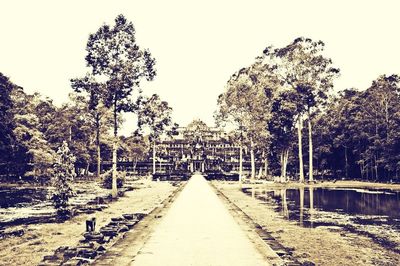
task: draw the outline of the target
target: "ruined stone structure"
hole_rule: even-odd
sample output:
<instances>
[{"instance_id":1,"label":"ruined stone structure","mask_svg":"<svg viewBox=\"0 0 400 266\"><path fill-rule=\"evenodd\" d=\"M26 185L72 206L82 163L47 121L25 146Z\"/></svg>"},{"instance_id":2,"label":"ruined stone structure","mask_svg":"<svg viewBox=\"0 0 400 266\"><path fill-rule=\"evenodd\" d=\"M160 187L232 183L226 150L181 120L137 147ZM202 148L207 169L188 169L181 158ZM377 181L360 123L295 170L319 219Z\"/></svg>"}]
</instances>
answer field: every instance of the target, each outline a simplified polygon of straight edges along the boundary
<instances>
[{"instance_id":1,"label":"ruined stone structure","mask_svg":"<svg viewBox=\"0 0 400 266\"><path fill-rule=\"evenodd\" d=\"M200 172L204 173L211 172L234 172L238 170L239 160L239 146L230 141L226 133L220 129L213 127L208 127L202 120L195 120L186 127L178 128L177 134L162 140L157 144L157 160L161 166L159 170L161 172L179 171Z\"/></svg>"},{"instance_id":2,"label":"ruined stone structure","mask_svg":"<svg viewBox=\"0 0 400 266\"><path fill-rule=\"evenodd\" d=\"M189 176L193 173L198 172L210 177L215 176L222 176L237 175L239 171L240 145L233 140L229 134L219 128L207 126L202 120L195 120L185 127L179 127L174 134L169 134L160 140L156 142L156 154L155 158L156 164L156 174L160 176L166 175L179 176L185 175ZM147 160L137 162L133 170L132 163L128 160L118 162L119 169L141 175L147 175L152 173L153 150L149 149ZM250 155L246 147L243 147L243 175L249 176L251 167L250 160ZM262 164L256 153L256 166L258 170Z\"/></svg>"}]
</instances>

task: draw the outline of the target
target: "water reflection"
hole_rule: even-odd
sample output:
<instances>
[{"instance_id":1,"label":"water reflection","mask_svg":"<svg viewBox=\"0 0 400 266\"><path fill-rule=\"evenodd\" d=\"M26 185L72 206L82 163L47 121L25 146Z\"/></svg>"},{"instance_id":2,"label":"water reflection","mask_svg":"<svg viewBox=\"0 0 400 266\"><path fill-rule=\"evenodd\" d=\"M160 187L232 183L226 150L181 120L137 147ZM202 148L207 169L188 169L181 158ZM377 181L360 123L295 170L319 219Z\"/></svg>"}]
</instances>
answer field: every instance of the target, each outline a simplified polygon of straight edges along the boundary
<instances>
[{"instance_id":1,"label":"water reflection","mask_svg":"<svg viewBox=\"0 0 400 266\"><path fill-rule=\"evenodd\" d=\"M309 206L310 212L314 211L314 189L315 188L311 187L309 189Z\"/></svg>"},{"instance_id":2,"label":"water reflection","mask_svg":"<svg viewBox=\"0 0 400 266\"><path fill-rule=\"evenodd\" d=\"M395 217L400 218L400 192L381 190L342 189L302 187L297 189L290 189L270 190L259 194L260 190L252 188L251 193L252 197L257 197L263 193L263 198L270 197L282 203L282 209L296 210L300 213L301 212L305 213L306 208L308 213L317 210L340 212L351 214L376 215Z\"/></svg>"},{"instance_id":3,"label":"water reflection","mask_svg":"<svg viewBox=\"0 0 400 266\"><path fill-rule=\"evenodd\" d=\"M288 218L289 218L289 211L287 203L286 189L281 189L280 192L281 192L282 212L283 217Z\"/></svg>"},{"instance_id":4,"label":"water reflection","mask_svg":"<svg viewBox=\"0 0 400 266\"><path fill-rule=\"evenodd\" d=\"M34 187L0 187L0 229L12 225L23 224L27 222L38 221L44 220L55 215L55 210L53 204L49 198L52 192L52 188ZM85 205L89 201L97 197L105 197L109 194L108 190L101 187L96 183L94 183L89 186L85 182L75 183L73 188L76 193L69 202L73 207Z\"/></svg>"},{"instance_id":5,"label":"water reflection","mask_svg":"<svg viewBox=\"0 0 400 266\"><path fill-rule=\"evenodd\" d=\"M48 193L47 189L41 188L30 188L8 187L0 187L0 208L19 207L17 206L31 205L35 203L45 201Z\"/></svg>"},{"instance_id":6,"label":"water reflection","mask_svg":"<svg viewBox=\"0 0 400 266\"><path fill-rule=\"evenodd\" d=\"M300 199L299 210L300 208L299 220L301 221L299 221L301 225L303 225L304 211L304 187L300 187L302 188L299 188Z\"/></svg>"},{"instance_id":7,"label":"water reflection","mask_svg":"<svg viewBox=\"0 0 400 266\"><path fill-rule=\"evenodd\" d=\"M314 189L313 187L309 187L309 217L310 215L309 220L311 228L312 227L314 226L313 222L314 220L313 214L314 216Z\"/></svg>"},{"instance_id":8,"label":"water reflection","mask_svg":"<svg viewBox=\"0 0 400 266\"><path fill-rule=\"evenodd\" d=\"M327 226L339 226L360 232L364 235L370 236L374 239L383 239L396 246L400 247L400 191L360 189L352 188L324 188L308 187L268 190L258 193L261 190L253 188L243 189L243 192L265 202L276 209L284 218L298 222L302 226L306 227Z\"/></svg>"}]
</instances>

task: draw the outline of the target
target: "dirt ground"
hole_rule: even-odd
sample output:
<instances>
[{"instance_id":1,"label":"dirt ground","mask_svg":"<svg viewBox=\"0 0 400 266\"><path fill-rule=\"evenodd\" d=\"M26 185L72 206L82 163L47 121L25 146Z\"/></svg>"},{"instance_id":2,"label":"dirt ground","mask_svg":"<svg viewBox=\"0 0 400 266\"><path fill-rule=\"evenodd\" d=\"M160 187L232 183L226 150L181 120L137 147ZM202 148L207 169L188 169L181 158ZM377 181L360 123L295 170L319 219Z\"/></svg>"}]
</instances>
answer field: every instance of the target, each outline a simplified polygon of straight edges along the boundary
<instances>
[{"instance_id":1,"label":"dirt ground","mask_svg":"<svg viewBox=\"0 0 400 266\"><path fill-rule=\"evenodd\" d=\"M177 188L166 182L160 182L144 181L140 188L130 192L126 192L124 196L117 201L110 203L108 208L93 214L83 214L75 217L63 223L56 223L29 225L19 226L25 230L25 234L21 237L11 237L0 240L0 265L37 265L45 255L50 255L60 246L76 246L85 231L85 222L87 218L96 217L96 228L100 228L109 222L112 217L118 217L125 213L144 212L159 204L171 194Z\"/></svg>"},{"instance_id":2,"label":"dirt ground","mask_svg":"<svg viewBox=\"0 0 400 266\"><path fill-rule=\"evenodd\" d=\"M282 245L294 249L294 256L300 261L311 261L318 265L400 265L400 254L387 250L367 237L348 232L338 228L319 227L315 228L308 228L302 227L293 222L286 220L270 206L263 204L260 200L248 196L240 191L237 183L219 182L212 182L216 187L235 204L240 208L256 222L272 234ZM370 183L339 181L330 185L341 186L372 188L385 188L398 189L400 186Z\"/></svg>"}]
</instances>

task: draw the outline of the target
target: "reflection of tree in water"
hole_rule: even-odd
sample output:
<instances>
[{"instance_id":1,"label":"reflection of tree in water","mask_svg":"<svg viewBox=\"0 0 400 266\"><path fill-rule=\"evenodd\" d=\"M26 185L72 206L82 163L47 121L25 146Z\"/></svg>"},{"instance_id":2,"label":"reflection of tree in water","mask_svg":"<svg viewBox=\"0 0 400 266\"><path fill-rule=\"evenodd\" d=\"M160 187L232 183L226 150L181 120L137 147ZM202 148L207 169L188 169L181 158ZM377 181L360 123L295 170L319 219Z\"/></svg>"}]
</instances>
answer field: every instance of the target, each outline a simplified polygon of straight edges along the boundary
<instances>
[{"instance_id":1,"label":"reflection of tree in water","mask_svg":"<svg viewBox=\"0 0 400 266\"><path fill-rule=\"evenodd\" d=\"M301 225L303 225L303 221L304 209L304 187L300 187L299 189L300 195L300 206L299 211L300 215L299 220Z\"/></svg>"},{"instance_id":2,"label":"reflection of tree in water","mask_svg":"<svg viewBox=\"0 0 400 266\"><path fill-rule=\"evenodd\" d=\"M314 189L313 187L309 187L309 215L310 227L313 227L314 225L314 220L313 222L314 217L313 217L315 212L314 207Z\"/></svg>"},{"instance_id":3,"label":"reflection of tree in water","mask_svg":"<svg viewBox=\"0 0 400 266\"><path fill-rule=\"evenodd\" d=\"M332 211L337 212L338 210L349 214L378 215L385 215L395 217L400 217L400 213L398 212L400 205L400 192L379 190L381 191L354 189L341 189L319 188L306 187L302 189L286 189L286 196L288 201L293 202L293 207L297 208L300 210L302 206L309 209L309 212L313 212L317 209L325 211Z\"/></svg>"},{"instance_id":4,"label":"reflection of tree in water","mask_svg":"<svg viewBox=\"0 0 400 266\"><path fill-rule=\"evenodd\" d=\"M286 189L281 189L281 197L282 209L283 215L285 218L289 218L289 212L288 208L287 199Z\"/></svg>"},{"instance_id":5,"label":"reflection of tree in water","mask_svg":"<svg viewBox=\"0 0 400 266\"><path fill-rule=\"evenodd\" d=\"M248 196L252 196L260 200L271 203L282 216L287 219L298 221L300 226L313 228L316 226L339 226L358 234L370 237L379 244L386 248L391 247L395 252L399 252L399 234L400 226L398 222L400 217L399 209L400 205L400 192L396 191L364 189L328 188L317 188L310 186L310 187L267 190L262 192L256 187L249 188L243 190Z\"/></svg>"}]
</instances>

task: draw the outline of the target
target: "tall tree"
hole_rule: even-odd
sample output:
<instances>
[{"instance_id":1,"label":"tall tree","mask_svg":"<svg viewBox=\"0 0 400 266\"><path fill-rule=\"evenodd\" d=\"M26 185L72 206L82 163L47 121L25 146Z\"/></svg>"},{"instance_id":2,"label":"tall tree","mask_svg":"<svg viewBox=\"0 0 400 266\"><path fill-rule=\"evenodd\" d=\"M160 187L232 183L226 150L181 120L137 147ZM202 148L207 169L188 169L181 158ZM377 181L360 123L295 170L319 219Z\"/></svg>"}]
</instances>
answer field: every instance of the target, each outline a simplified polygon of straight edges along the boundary
<instances>
[{"instance_id":1,"label":"tall tree","mask_svg":"<svg viewBox=\"0 0 400 266\"><path fill-rule=\"evenodd\" d=\"M53 182L56 189L52 197L53 202L59 216L64 218L70 215L70 211L68 208L68 202L73 193L70 183L74 178L76 174L74 168L75 158L69 149L66 141L64 141L60 148L59 148L57 152L56 161L54 165L54 170L55 176Z\"/></svg>"},{"instance_id":2,"label":"tall tree","mask_svg":"<svg viewBox=\"0 0 400 266\"><path fill-rule=\"evenodd\" d=\"M271 114L272 112L272 117L268 123L268 129L271 135L273 144L272 146L273 152L279 155L280 173L280 182L287 182L287 168L289 160L289 154L292 146L294 129L295 127L295 119L297 112L297 107L295 103L296 94L289 90L280 90L280 91L273 100Z\"/></svg>"},{"instance_id":3,"label":"tall tree","mask_svg":"<svg viewBox=\"0 0 400 266\"><path fill-rule=\"evenodd\" d=\"M127 137L121 136L121 145L119 148L119 155L117 156L121 156L124 157L132 162L132 167L134 173L136 170L137 163L141 160L145 160L146 159L148 155L148 151L150 150L150 144L148 143L149 139L139 134L132 134L131 136Z\"/></svg>"},{"instance_id":4,"label":"tall tree","mask_svg":"<svg viewBox=\"0 0 400 266\"><path fill-rule=\"evenodd\" d=\"M278 67L276 72L285 84L285 85L298 92L299 96L297 100L298 106L299 160L302 160L302 147L301 143L302 121L304 114L307 114L309 149L309 181L313 181L313 151L311 115L325 102L328 96L329 92L333 87L333 79L339 75L339 69L333 67L331 59L323 56L325 44L321 41L314 41L308 38L301 37L296 39L288 46L275 50L276 55L279 60ZM302 166L300 162L300 175L302 172ZM304 180L304 177L300 176L300 180Z\"/></svg>"},{"instance_id":5,"label":"tall tree","mask_svg":"<svg viewBox=\"0 0 400 266\"><path fill-rule=\"evenodd\" d=\"M15 138L13 134L14 125L13 120L12 111L13 103L11 98L11 94L14 86L7 77L0 73L0 163L8 163L12 161L13 155L13 145Z\"/></svg>"},{"instance_id":6,"label":"tall tree","mask_svg":"<svg viewBox=\"0 0 400 266\"><path fill-rule=\"evenodd\" d=\"M20 154L23 156L27 156L28 161L31 166L25 174L27 176L33 177L34 179L42 181L51 177L52 173L52 165L54 162L55 153L51 148L44 134L41 130L41 126L39 117L36 111L38 105L42 104L42 100L40 99L40 95L36 94L30 95L25 94L22 88L17 87L13 90L12 97L14 103L13 112L15 127L13 131L16 138L17 142L25 147L25 154Z\"/></svg>"},{"instance_id":7,"label":"tall tree","mask_svg":"<svg viewBox=\"0 0 400 266\"><path fill-rule=\"evenodd\" d=\"M45 138L52 149L55 151L60 147L64 140L70 140L70 131L71 125L73 121L70 117L74 118L74 116L68 117L68 110L65 110L66 106L64 103L62 108L56 107L51 99L42 97L39 93L34 93L33 95L36 102L35 107L35 113L39 120L39 130L44 134Z\"/></svg>"},{"instance_id":8,"label":"tall tree","mask_svg":"<svg viewBox=\"0 0 400 266\"><path fill-rule=\"evenodd\" d=\"M400 99L399 95L400 91L400 79L398 75L389 75L391 76L382 75L375 80L370 87L361 94L359 101L362 102L360 111L357 115L359 121L363 121L356 126L365 134L364 142L366 145L361 150L361 155L368 164L370 169L370 176L376 180L380 179L381 176L385 176L394 171L397 167L395 165L399 157L394 151L398 150L397 146L399 143L398 137L400 113Z\"/></svg>"},{"instance_id":9,"label":"tall tree","mask_svg":"<svg viewBox=\"0 0 400 266\"><path fill-rule=\"evenodd\" d=\"M136 43L134 23L128 21L123 15L119 15L115 20L114 26L104 25L95 33L90 35L87 45L87 52L86 60L88 65L92 70L92 75L96 78L103 80L104 86L104 90L101 94L104 105L113 110L114 134L112 164L112 194L115 198L117 194L117 186L116 181L117 171L118 121L117 117L120 112L129 112L133 111L133 105L130 97L131 97L134 88L138 88L142 79L152 80L156 74L154 69L155 61L148 50L141 49Z\"/></svg>"},{"instance_id":10,"label":"tall tree","mask_svg":"<svg viewBox=\"0 0 400 266\"><path fill-rule=\"evenodd\" d=\"M141 131L147 128L150 132L149 136L152 143L153 175L156 173L156 143L159 139L161 135L168 132L171 127L177 125L173 125L171 115L172 109L165 100L163 102L157 94L154 94L150 97L140 97L137 102L138 110L138 126Z\"/></svg>"},{"instance_id":11,"label":"tall tree","mask_svg":"<svg viewBox=\"0 0 400 266\"><path fill-rule=\"evenodd\" d=\"M270 88L265 83L265 79L261 76L260 65L259 61L247 68L243 68L233 75L231 77L227 83L225 92L218 97L218 109L215 116L217 123L225 122L235 126L236 130L240 130L240 153L245 145L249 148L251 161L251 180L255 179L255 151L262 141L269 137L266 128L266 122L269 118L270 114L268 110L269 102L266 96ZM240 170L242 164L240 159Z\"/></svg>"},{"instance_id":12,"label":"tall tree","mask_svg":"<svg viewBox=\"0 0 400 266\"><path fill-rule=\"evenodd\" d=\"M87 104L88 112L91 121L94 126L95 130L95 136L97 163L96 161L97 168L96 175L100 178L101 168L101 132L108 128L107 125L108 112L101 100L102 98L102 94L104 91L103 85L95 80L93 76L89 72L84 78L71 79L71 84L73 88L76 92L81 93L86 92L88 96Z\"/></svg>"},{"instance_id":13,"label":"tall tree","mask_svg":"<svg viewBox=\"0 0 400 266\"><path fill-rule=\"evenodd\" d=\"M386 180L398 177L400 146L399 140L400 124L400 98L399 77L395 75L382 75L375 80L370 87L363 91L359 91L352 89L343 91L326 106L326 110L315 119L317 134L317 159L321 162L319 167L323 170L331 171L335 177L358 178L380 180Z\"/></svg>"}]
</instances>

